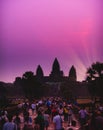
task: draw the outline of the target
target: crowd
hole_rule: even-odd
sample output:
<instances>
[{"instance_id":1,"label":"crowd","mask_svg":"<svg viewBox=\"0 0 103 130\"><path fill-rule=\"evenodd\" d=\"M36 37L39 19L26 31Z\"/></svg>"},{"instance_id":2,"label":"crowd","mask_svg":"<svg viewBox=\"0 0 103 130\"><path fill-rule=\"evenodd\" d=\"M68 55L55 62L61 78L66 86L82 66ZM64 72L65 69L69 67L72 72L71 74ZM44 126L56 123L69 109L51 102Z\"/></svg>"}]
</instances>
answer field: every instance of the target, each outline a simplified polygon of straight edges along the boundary
<instances>
[{"instance_id":1,"label":"crowd","mask_svg":"<svg viewBox=\"0 0 103 130\"><path fill-rule=\"evenodd\" d=\"M84 106L77 106L79 105L72 102L66 101L58 97L50 97L48 98L43 98L39 100L27 101L21 102L23 103L18 104L17 108L10 112L9 112L4 109L0 111L0 130L50 130L50 124L52 124L52 126L51 130L103 130L103 107L101 103L99 106L93 107L91 111L87 110Z\"/></svg>"}]
</instances>

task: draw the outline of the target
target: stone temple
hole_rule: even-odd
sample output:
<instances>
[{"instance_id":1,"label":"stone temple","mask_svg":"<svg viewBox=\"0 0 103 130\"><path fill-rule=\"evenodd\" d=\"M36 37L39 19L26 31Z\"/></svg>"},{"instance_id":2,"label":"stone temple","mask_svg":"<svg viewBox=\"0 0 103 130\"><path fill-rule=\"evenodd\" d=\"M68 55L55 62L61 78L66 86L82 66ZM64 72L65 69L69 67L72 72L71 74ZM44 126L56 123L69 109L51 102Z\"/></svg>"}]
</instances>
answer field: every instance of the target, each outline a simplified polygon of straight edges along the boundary
<instances>
[{"instance_id":1,"label":"stone temple","mask_svg":"<svg viewBox=\"0 0 103 130\"><path fill-rule=\"evenodd\" d=\"M66 92L64 93L68 96L72 95L72 97L82 98L89 97L90 95L88 91L88 86L87 82L81 82L77 81L77 76L75 66L74 68L73 64L68 72L68 76L64 76L63 70L61 70L59 62L57 58L55 58L53 63L52 66L51 71L48 77L44 75L42 67L39 65L38 65L36 70L36 74L34 75L42 86L44 90L43 94L45 95L43 96L61 96L62 92ZM24 94L23 89L22 91L21 79L22 81L21 77L16 77L15 82L13 83L6 83L0 82L0 87L1 93L1 95L4 90L1 90L4 87L6 89L7 93L4 93L7 95L11 97L15 97L16 95L20 97L22 97Z\"/></svg>"},{"instance_id":2,"label":"stone temple","mask_svg":"<svg viewBox=\"0 0 103 130\"><path fill-rule=\"evenodd\" d=\"M36 72L36 77L40 80L46 82L46 81L53 82L60 82L64 80L69 79L67 80L77 81L76 70L74 66L72 66L69 72L69 75L68 76L64 76L63 72L60 68L60 65L57 58L56 57L53 63L51 73L50 72L49 76L44 76L43 71L40 65L38 65Z\"/></svg>"},{"instance_id":3,"label":"stone temple","mask_svg":"<svg viewBox=\"0 0 103 130\"><path fill-rule=\"evenodd\" d=\"M39 64L37 67L36 72L36 76L37 78L43 85L48 87L50 89L46 89L48 90L48 97L49 95L53 96L57 96L61 93L59 93L60 87L62 84L66 84L67 87L68 85L68 89L70 87L72 88L70 88L73 95L73 96L80 97L87 97L89 96L89 92L88 91L86 82L81 82L77 81L77 76L75 67L72 65L69 71L68 76L64 76L64 74L60 67L60 66L59 62L57 58L55 58L53 63L52 65L52 69L49 75L50 76L44 76L44 74L41 66Z\"/></svg>"}]
</instances>

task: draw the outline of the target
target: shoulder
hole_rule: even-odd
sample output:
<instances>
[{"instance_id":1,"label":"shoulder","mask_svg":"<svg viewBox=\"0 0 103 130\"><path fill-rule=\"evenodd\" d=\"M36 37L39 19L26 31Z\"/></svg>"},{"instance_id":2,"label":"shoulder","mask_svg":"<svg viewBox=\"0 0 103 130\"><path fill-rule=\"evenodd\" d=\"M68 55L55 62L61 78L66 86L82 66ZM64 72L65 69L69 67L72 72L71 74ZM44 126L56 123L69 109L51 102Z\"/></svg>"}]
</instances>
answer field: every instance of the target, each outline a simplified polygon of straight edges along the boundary
<instances>
[{"instance_id":1,"label":"shoulder","mask_svg":"<svg viewBox=\"0 0 103 130\"><path fill-rule=\"evenodd\" d=\"M59 120L61 118L59 117L61 116L57 115L53 117L53 120Z\"/></svg>"},{"instance_id":2,"label":"shoulder","mask_svg":"<svg viewBox=\"0 0 103 130\"><path fill-rule=\"evenodd\" d=\"M57 120L57 116L54 116L53 118L53 122L55 122Z\"/></svg>"},{"instance_id":3,"label":"shoulder","mask_svg":"<svg viewBox=\"0 0 103 130\"><path fill-rule=\"evenodd\" d=\"M5 122L4 125L5 126L9 125L10 123L9 122Z\"/></svg>"}]
</instances>

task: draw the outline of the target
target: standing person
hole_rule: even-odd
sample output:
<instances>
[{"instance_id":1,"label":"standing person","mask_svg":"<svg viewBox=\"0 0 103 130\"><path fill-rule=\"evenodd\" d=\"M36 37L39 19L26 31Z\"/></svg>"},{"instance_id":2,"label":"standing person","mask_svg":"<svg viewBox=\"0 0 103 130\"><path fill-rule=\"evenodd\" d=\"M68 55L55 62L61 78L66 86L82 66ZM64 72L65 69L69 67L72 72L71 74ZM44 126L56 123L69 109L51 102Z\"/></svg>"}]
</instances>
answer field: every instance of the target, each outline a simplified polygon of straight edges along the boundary
<instances>
[{"instance_id":1,"label":"standing person","mask_svg":"<svg viewBox=\"0 0 103 130\"><path fill-rule=\"evenodd\" d=\"M51 109L52 118L53 120L53 118L57 112L57 110L56 106L53 106L52 111Z\"/></svg>"},{"instance_id":2,"label":"standing person","mask_svg":"<svg viewBox=\"0 0 103 130\"><path fill-rule=\"evenodd\" d=\"M19 116L20 118L20 128L23 129L24 125L24 116L22 112Z\"/></svg>"},{"instance_id":3,"label":"standing person","mask_svg":"<svg viewBox=\"0 0 103 130\"><path fill-rule=\"evenodd\" d=\"M55 130L63 130L62 123L62 119L59 114L60 113L56 112L54 118L53 116L54 129Z\"/></svg>"},{"instance_id":4,"label":"standing person","mask_svg":"<svg viewBox=\"0 0 103 130\"><path fill-rule=\"evenodd\" d=\"M85 125L87 120L86 121L88 113L84 106L80 109L79 113L79 117L81 126Z\"/></svg>"},{"instance_id":5,"label":"standing person","mask_svg":"<svg viewBox=\"0 0 103 130\"><path fill-rule=\"evenodd\" d=\"M59 109L58 107L59 115L62 116L63 116L63 106L60 105Z\"/></svg>"},{"instance_id":6,"label":"standing person","mask_svg":"<svg viewBox=\"0 0 103 130\"><path fill-rule=\"evenodd\" d=\"M7 116L4 111L1 111L0 116L0 129L2 130L3 128L4 123L8 120L7 117Z\"/></svg>"},{"instance_id":7,"label":"standing person","mask_svg":"<svg viewBox=\"0 0 103 130\"><path fill-rule=\"evenodd\" d=\"M48 130L49 123L50 121L50 117L47 111L45 111L43 117L44 115L44 119L45 125L46 130Z\"/></svg>"},{"instance_id":8,"label":"standing person","mask_svg":"<svg viewBox=\"0 0 103 130\"><path fill-rule=\"evenodd\" d=\"M28 123L29 121L29 113L25 108L23 113L24 119L24 123Z\"/></svg>"},{"instance_id":9,"label":"standing person","mask_svg":"<svg viewBox=\"0 0 103 130\"><path fill-rule=\"evenodd\" d=\"M20 120L19 113L16 113L16 118L15 116L14 122L17 126L17 130L20 130L20 122L21 124Z\"/></svg>"},{"instance_id":10,"label":"standing person","mask_svg":"<svg viewBox=\"0 0 103 130\"><path fill-rule=\"evenodd\" d=\"M95 130L96 126L96 119L95 119L97 115L96 111L92 111L92 112L89 122L89 129L91 130Z\"/></svg>"},{"instance_id":11,"label":"standing person","mask_svg":"<svg viewBox=\"0 0 103 130\"><path fill-rule=\"evenodd\" d=\"M69 107L68 109L68 124L71 125L72 121L72 111Z\"/></svg>"},{"instance_id":12,"label":"standing person","mask_svg":"<svg viewBox=\"0 0 103 130\"><path fill-rule=\"evenodd\" d=\"M26 118L28 120L25 121L23 130L34 130L33 126L32 122L33 124L32 119L32 118L29 112L28 113L28 114Z\"/></svg>"},{"instance_id":13,"label":"standing person","mask_svg":"<svg viewBox=\"0 0 103 130\"><path fill-rule=\"evenodd\" d=\"M103 116L102 116L100 111L97 111L97 117L96 115L95 120L96 130L103 130Z\"/></svg>"},{"instance_id":14,"label":"standing person","mask_svg":"<svg viewBox=\"0 0 103 130\"><path fill-rule=\"evenodd\" d=\"M3 130L17 130L17 125L13 122L12 121L12 116L10 114L8 117L8 122L6 122L3 126Z\"/></svg>"},{"instance_id":15,"label":"standing person","mask_svg":"<svg viewBox=\"0 0 103 130\"><path fill-rule=\"evenodd\" d=\"M45 125L44 118L41 112L42 111L38 111L38 114L36 118L35 119L35 125L40 127L40 130L44 130Z\"/></svg>"},{"instance_id":16,"label":"standing person","mask_svg":"<svg viewBox=\"0 0 103 130\"><path fill-rule=\"evenodd\" d=\"M32 112L33 115L34 113L34 112L36 109L36 104L32 102L31 106Z\"/></svg>"},{"instance_id":17,"label":"standing person","mask_svg":"<svg viewBox=\"0 0 103 130\"><path fill-rule=\"evenodd\" d=\"M62 120L63 121L64 121L63 108L63 106L61 104L58 109L59 115L61 116Z\"/></svg>"},{"instance_id":18,"label":"standing person","mask_svg":"<svg viewBox=\"0 0 103 130\"><path fill-rule=\"evenodd\" d=\"M63 111L64 117L64 121L68 121L68 110L67 106L64 106L64 113Z\"/></svg>"}]
</instances>

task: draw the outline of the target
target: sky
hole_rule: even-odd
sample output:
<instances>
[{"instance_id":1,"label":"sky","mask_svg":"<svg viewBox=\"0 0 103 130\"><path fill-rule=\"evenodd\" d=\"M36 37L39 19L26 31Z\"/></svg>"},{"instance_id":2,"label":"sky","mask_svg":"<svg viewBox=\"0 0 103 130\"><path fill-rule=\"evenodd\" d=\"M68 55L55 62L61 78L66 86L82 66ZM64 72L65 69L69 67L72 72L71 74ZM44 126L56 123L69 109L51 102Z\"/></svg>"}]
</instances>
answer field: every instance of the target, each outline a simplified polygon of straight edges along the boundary
<instances>
[{"instance_id":1,"label":"sky","mask_svg":"<svg viewBox=\"0 0 103 130\"><path fill-rule=\"evenodd\" d=\"M65 76L68 76L71 66L74 65L76 69L77 75L77 80L80 81L84 80L86 76L86 72L87 68L91 66L91 64L97 62L95 61L103 62L103 50L102 52L103 44L103 17L102 13L103 11L102 4L103 4L102 0L0 0L0 18L1 16L0 25L0 81L9 82L13 82L15 79L15 77L21 77L27 71L33 71L36 75L36 67L40 64L43 70L45 76L49 75L52 69L52 65L56 56L59 62L61 70L63 70Z\"/></svg>"}]
</instances>

